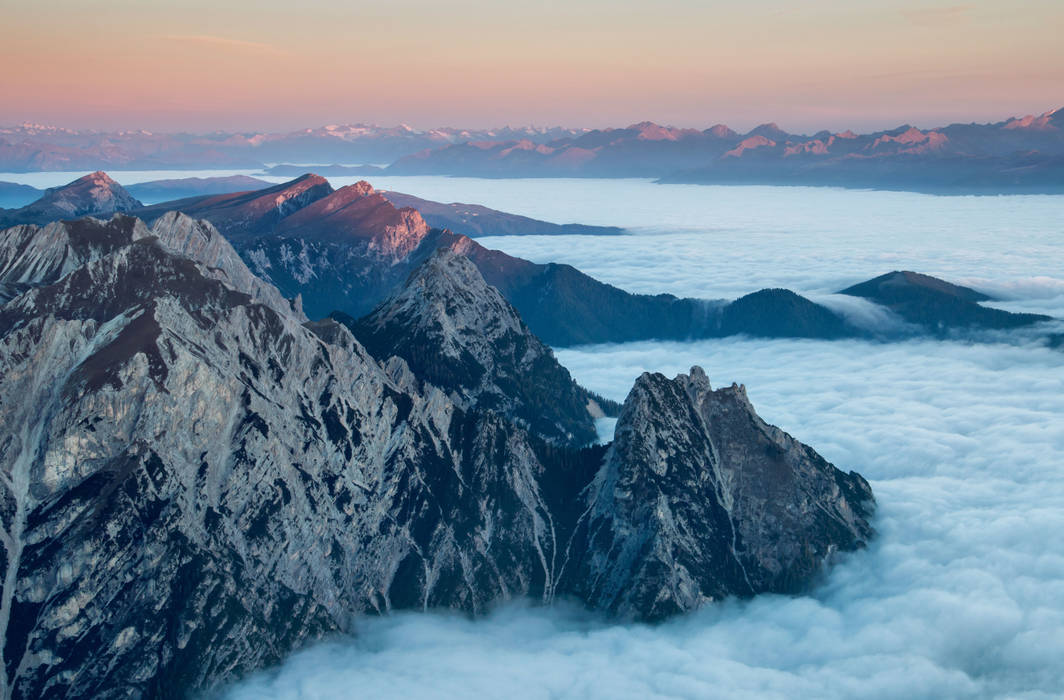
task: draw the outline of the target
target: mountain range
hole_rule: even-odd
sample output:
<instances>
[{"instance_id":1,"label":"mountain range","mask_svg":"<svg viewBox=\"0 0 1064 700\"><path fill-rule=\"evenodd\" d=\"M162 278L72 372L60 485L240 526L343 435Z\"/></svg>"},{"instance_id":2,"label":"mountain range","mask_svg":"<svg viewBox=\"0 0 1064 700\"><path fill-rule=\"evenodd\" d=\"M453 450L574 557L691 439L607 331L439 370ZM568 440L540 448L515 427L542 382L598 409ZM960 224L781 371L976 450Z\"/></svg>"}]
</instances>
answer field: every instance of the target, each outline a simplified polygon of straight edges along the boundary
<instances>
[{"instance_id":1,"label":"mountain range","mask_svg":"<svg viewBox=\"0 0 1064 700\"><path fill-rule=\"evenodd\" d=\"M486 177L651 177L674 183L812 185L893 189L941 193L1064 192L1064 109L991 124L954 124L924 131L910 125L868 134L820 132L812 135L792 134L769 122L741 135L720 124L705 130L679 129L645 122L622 129L597 130L543 144L525 141L459 143L402 158L384 171L388 174L438 174Z\"/></svg>"},{"instance_id":2,"label":"mountain range","mask_svg":"<svg viewBox=\"0 0 1064 700\"><path fill-rule=\"evenodd\" d=\"M550 348L579 342L748 335L831 338L878 337L833 311L786 289L764 289L730 302L630 294L564 265L531 263L484 247L468 236L431 225L416 208L400 206L365 181L337 189L313 173L280 185L145 206L106 174L97 171L6 215L19 223L0 231L0 539L4 555L0 594L0 690L5 696L117 698L202 695L328 635L353 631L359 616L441 608L477 615L516 597L547 605L565 598L617 619L656 621L726 598L807 591L839 553L860 549L872 538L873 491L860 475L835 468L810 447L759 418L740 384L714 389L701 367L673 378L645 372L620 405L577 385ZM985 307L988 295L915 272L895 271L839 291L896 316L912 333L937 335L1035 325L1046 318ZM596 420L616 416L613 441L596 445Z\"/></svg>"},{"instance_id":3,"label":"mountain range","mask_svg":"<svg viewBox=\"0 0 1064 700\"><path fill-rule=\"evenodd\" d=\"M889 329L868 329L831 309L786 289L763 289L736 300L708 300L630 293L599 281L568 265L534 263L483 247L465 234L434 226L413 207L398 208L395 202L412 202L446 214L442 222L465 226L460 218L464 205L446 205L376 190L366 181L334 190L325 178L311 174L260 190L196 197L142 207L104 173L96 173L50 193L48 202L58 198L77 208L99 206L103 215L119 209L152 222L175 210L210 221L233 245L255 274L276 286L286 298L296 298L312 319L336 313L354 319L363 317L402 286L414 270L443 246L469 258L481 274L520 314L531 330L552 347L652 339L681 340L743 334L764 337L834 338L907 336L920 333L941 336L983 329L1009 329L1051 320L1046 316L1013 313L981 306L990 297L918 274L897 272L839 292L883 306L899 322ZM7 223L33 223L50 212L55 219L61 212L41 202L5 214ZM487 209L471 231L482 233L486 221L498 221L503 231L519 218ZM111 197L85 197L87 179L110 187Z\"/></svg>"},{"instance_id":4,"label":"mountain range","mask_svg":"<svg viewBox=\"0 0 1064 700\"><path fill-rule=\"evenodd\" d=\"M390 127L362 124L334 125L288 132L214 133L204 134L151 132L143 130L107 132L69 129L29 123L11 127L0 127L0 170L10 172L68 170L91 170L102 167L114 169L263 168L265 163L303 162L390 163L406 155L452 143L469 141L527 139L539 142L571 136L583 131L560 128L506 127L495 129L462 129L446 127L420 131L405 125Z\"/></svg>"},{"instance_id":5,"label":"mountain range","mask_svg":"<svg viewBox=\"0 0 1064 700\"><path fill-rule=\"evenodd\" d=\"M236 677L276 662L295 648L352 628L360 616L441 607L479 615L500 602L524 596L545 605L568 598L621 619L657 620L731 596L805 592L838 553L858 549L872 537L873 492L859 474L839 470L798 440L759 419L741 386L713 389L700 367L671 379L655 373L639 377L622 407L602 402L579 386L470 260L446 248L433 251L369 315L348 326L331 319L309 321L300 306L255 272L211 222L170 211L148 223L127 214L17 226L0 231L0 280L14 291L0 307L0 538L4 553L0 601L0 690L5 696L130 698L206 696ZM423 228L406 212L380 218L386 204L365 188L338 201L336 222L385 227L360 231L359 249L387 259ZM224 218L246 240L257 242L299 193L268 211L250 201L251 218ZM611 445L586 445L592 419L606 411L620 413ZM310 178L297 189L303 194L320 185Z\"/></svg>"},{"instance_id":6,"label":"mountain range","mask_svg":"<svg viewBox=\"0 0 1064 700\"><path fill-rule=\"evenodd\" d=\"M941 193L1064 193L1064 109L985 124L952 124L923 130L908 124L893 129L860 134L850 131L795 134L769 122L742 134L720 124L702 130L677 128L644 121L624 128L578 129L415 130L408 127L334 126L277 134L157 134L146 132L95 133L26 125L0 130L0 169L11 171L110 168L264 167L271 162L273 174L294 175L300 167L284 163L361 163L361 167L331 166L347 174L438 175L493 177L640 177L680 183L806 185L892 189Z\"/></svg>"}]
</instances>

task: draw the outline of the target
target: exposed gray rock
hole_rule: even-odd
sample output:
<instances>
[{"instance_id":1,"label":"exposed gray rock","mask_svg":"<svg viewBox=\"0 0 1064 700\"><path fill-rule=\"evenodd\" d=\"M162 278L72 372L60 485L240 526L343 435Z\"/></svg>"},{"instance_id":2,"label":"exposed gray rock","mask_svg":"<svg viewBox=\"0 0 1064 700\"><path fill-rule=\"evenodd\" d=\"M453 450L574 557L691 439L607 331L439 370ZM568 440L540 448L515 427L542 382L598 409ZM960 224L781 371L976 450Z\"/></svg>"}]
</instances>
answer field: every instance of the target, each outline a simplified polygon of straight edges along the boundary
<instances>
[{"instance_id":1,"label":"exposed gray rock","mask_svg":"<svg viewBox=\"0 0 1064 700\"><path fill-rule=\"evenodd\" d=\"M118 215L106 221L86 217L72 221L55 221L42 227L33 224L17 226L0 231L0 281L33 285L52 283L76 269L111 253L134 240L150 236L150 231L139 219Z\"/></svg>"},{"instance_id":2,"label":"exposed gray rock","mask_svg":"<svg viewBox=\"0 0 1064 700\"><path fill-rule=\"evenodd\" d=\"M643 373L625 401L612 447L587 493L587 508L570 547L574 560L563 582L591 605L627 617L657 619L731 595L745 596L760 592L796 592L807 586L834 551L861 548L871 535L872 491L861 475L839 471L809 447L758 418L741 385L713 391L703 369L696 367L671 381L660 374Z\"/></svg>"},{"instance_id":3,"label":"exposed gray rock","mask_svg":"<svg viewBox=\"0 0 1064 700\"><path fill-rule=\"evenodd\" d=\"M151 231L167 248L197 261L207 268L210 276L223 282L235 289L249 294L253 300L294 315L299 320L306 321L298 294L293 302L284 299L275 287L263 281L252 273L229 242L207 220L197 220L178 212L168 212L152 223Z\"/></svg>"},{"instance_id":4,"label":"exposed gray rock","mask_svg":"<svg viewBox=\"0 0 1064 700\"><path fill-rule=\"evenodd\" d=\"M399 356L377 362L345 327L331 320L308 323L277 293L245 273L212 228L176 215L154 232L122 216L46 230L28 227L5 233L3 267L22 291L0 307L0 691L3 697L168 697L204 693L242 673L276 662L295 647L350 626L359 615L438 607L478 613L501 601L523 596L544 603L569 595L620 615L653 619L725 595L801 588L835 549L853 549L867 538L867 485L858 475L843 475L792 438L761 422L737 390L711 391L701 375L674 381L644 375L627 401L614 447L575 449L544 442L460 387L442 391ZM508 306L487 294L464 263L445 253L423 273L424 290L452 295L453 310L400 301L412 319L462 320L434 337L446 347L471 352L497 373L527 356L510 334L524 328ZM476 338L457 343L464 330L503 340L498 358ZM499 317L472 319L463 304Z\"/></svg>"},{"instance_id":5,"label":"exposed gray rock","mask_svg":"<svg viewBox=\"0 0 1064 700\"><path fill-rule=\"evenodd\" d=\"M196 689L274 661L305 640L346 627L353 615L399 608L449 607L477 612L493 602L524 594L547 599L553 594L557 535L537 482L550 476L523 433L491 413L466 414L430 385L415 394L397 385L338 323L312 330L207 276L201 266L143 238L52 283L31 290L0 309L0 431L5 567L0 623L9 691L21 696L142 696Z\"/></svg>"},{"instance_id":6,"label":"exposed gray rock","mask_svg":"<svg viewBox=\"0 0 1064 700\"><path fill-rule=\"evenodd\" d=\"M169 212L156 220L150 229L138 218L117 214L105 221L88 217L71 221L56 221L45 226L23 225L0 231L0 282L8 286L8 291L0 292L9 298L33 286L52 283L88 263L109 255L138 240L155 237L170 250L203 264L205 274L251 296L254 301L266 304L301 321L306 320L298 300L290 302L282 297L276 288L255 276L228 242L209 222L196 220L176 212Z\"/></svg>"},{"instance_id":7,"label":"exposed gray rock","mask_svg":"<svg viewBox=\"0 0 1064 700\"><path fill-rule=\"evenodd\" d=\"M416 376L448 391L459 406L491 409L549 441L577 446L588 444L596 437L594 417L603 415L603 407L589 393L573 381L568 371L558 363L551 349L532 334L518 314L494 287L489 286L469 259L443 247L413 273L404 288L362 320L340 316L373 355L382 361L395 354L406 360Z\"/></svg>"}]
</instances>

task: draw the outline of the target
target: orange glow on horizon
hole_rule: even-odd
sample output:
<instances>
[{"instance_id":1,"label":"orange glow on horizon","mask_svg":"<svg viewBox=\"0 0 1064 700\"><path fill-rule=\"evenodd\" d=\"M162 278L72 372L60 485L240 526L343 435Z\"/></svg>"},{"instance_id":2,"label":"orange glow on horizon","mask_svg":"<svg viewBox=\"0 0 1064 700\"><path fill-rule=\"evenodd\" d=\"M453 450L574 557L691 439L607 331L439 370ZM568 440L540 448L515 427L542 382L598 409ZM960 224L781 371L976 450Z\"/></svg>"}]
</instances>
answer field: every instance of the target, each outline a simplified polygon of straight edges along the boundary
<instances>
[{"instance_id":1,"label":"orange glow on horizon","mask_svg":"<svg viewBox=\"0 0 1064 700\"><path fill-rule=\"evenodd\" d=\"M5 70L0 75L0 124L38 121L73 127L174 129L287 129L336 122L410 123L422 127L449 125L475 127L533 123L612 127L645 120L703 128L720 121L740 129L771 119L792 130L881 128L909 122L928 127L958 120L988 121L1064 107L1064 46L1057 35L1064 24L1064 3L1027 2L1022 9L999 3L846 3L817 0L799 5L768 0L753 8L680 0L630 8L596 0L518 8L478 1L445 7L422 0L397 0L387 5L306 0L296 4L272 0L215 7L204 0L150 4L116 0L91 3L58 0L5 8L0 47Z\"/></svg>"}]
</instances>

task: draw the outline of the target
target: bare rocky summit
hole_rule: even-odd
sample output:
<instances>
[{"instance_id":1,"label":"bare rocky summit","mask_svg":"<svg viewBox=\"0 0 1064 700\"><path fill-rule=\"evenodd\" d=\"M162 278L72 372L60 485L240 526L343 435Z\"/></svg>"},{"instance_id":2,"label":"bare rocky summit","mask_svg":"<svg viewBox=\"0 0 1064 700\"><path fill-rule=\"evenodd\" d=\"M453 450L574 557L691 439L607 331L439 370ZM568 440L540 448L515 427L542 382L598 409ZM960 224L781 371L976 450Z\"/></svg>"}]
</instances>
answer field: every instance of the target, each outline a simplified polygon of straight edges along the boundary
<instances>
[{"instance_id":1,"label":"bare rocky summit","mask_svg":"<svg viewBox=\"0 0 1064 700\"><path fill-rule=\"evenodd\" d=\"M532 334L516 311L496 289L487 284L471 260L443 247L413 273L403 289L358 322L343 315L339 316L378 359L384 360L393 354L403 358L418 377L447 390L458 405L488 408L556 443L580 446L590 443L596 437L594 419L618 408L577 385L554 357L553 351Z\"/></svg>"},{"instance_id":2,"label":"bare rocky summit","mask_svg":"<svg viewBox=\"0 0 1064 700\"><path fill-rule=\"evenodd\" d=\"M447 251L432 259L378 317L397 351L373 355L340 322L307 322L294 304L249 271L211 225L173 213L148 226L128 216L19 227L0 233L0 279L12 295L0 308L0 641L0 690L5 697L170 697L202 694L330 633L350 631L358 616L407 609L447 608L477 614L518 596L546 604L566 596L623 618L656 619L729 595L802 590L836 551L860 548L869 536L870 492L862 478L837 471L804 445L759 420L738 389L713 392L698 371L689 378L642 377L625 403L614 445L578 448L565 438L568 398L586 398L510 307L460 258ZM429 332L442 353L470 354L489 382L451 381L403 355L408 332ZM560 395L551 420L530 420L528 412L548 389Z\"/></svg>"},{"instance_id":3,"label":"bare rocky summit","mask_svg":"<svg viewBox=\"0 0 1064 700\"><path fill-rule=\"evenodd\" d=\"M96 171L64 186L48 189L40 199L24 207L0 213L0 225L8 225L16 223L30 223L43 224L62 219L72 219L85 215L108 216L114 213L131 211L143 205L103 171Z\"/></svg>"},{"instance_id":4,"label":"bare rocky summit","mask_svg":"<svg viewBox=\"0 0 1064 700\"><path fill-rule=\"evenodd\" d=\"M750 595L761 592L795 593L805 588L835 551L859 548L870 538L871 488L859 474L839 470L806 445L760 419L748 399L744 387L735 385L714 391L703 369L696 367L670 381L661 374L642 374L624 404L609 453L587 492L587 511L578 524L570 550L577 553L566 581L590 606L623 615L659 619L731 595Z\"/></svg>"}]
</instances>

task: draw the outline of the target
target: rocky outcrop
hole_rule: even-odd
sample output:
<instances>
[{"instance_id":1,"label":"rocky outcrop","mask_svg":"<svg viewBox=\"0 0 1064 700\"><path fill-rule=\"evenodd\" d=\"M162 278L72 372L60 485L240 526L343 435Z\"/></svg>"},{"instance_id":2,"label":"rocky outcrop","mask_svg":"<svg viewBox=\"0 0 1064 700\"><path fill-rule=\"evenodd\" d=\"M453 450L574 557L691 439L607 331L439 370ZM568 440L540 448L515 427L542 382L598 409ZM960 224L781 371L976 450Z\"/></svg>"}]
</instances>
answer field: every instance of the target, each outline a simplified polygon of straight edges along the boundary
<instances>
[{"instance_id":1,"label":"rocky outcrop","mask_svg":"<svg viewBox=\"0 0 1064 700\"><path fill-rule=\"evenodd\" d=\"M62 219L69 219L85 216L109 216L115 213L132 211L143 205L104 172L97 171L60 187L48 189L40 199L22 208L0 213L0 225L27 224L44 224Z\"/></svg>"},{"instance_id":2,"label":"rocky outcrop","mask_svg":"<svg viewBox=\"0 0 1064 700\"><path fill-rule=\"evenodd\" d=\"M139 220L133 217L117 215L107 220L88 218L70 221L56 221L45 226L21 225L0 231L0 282L36 285L51 283L88 263L111 253L134 240L151 236L150 230Z\"/></svg>"},{"instance_id":3,"label":"rocky outcrop","mask_svg":"<svg viewBox=\"0 0 1064 700\"><path fill-rule=\"evenodd\" d=\"M561 481L538 457L526 434L491 413L463 412L434 387L418 387L399 360L381 368L343 328L334 323L309 328L206 275L204 267L146 237L86 265L57 281L25 292L0 310L0 435L4 570L0 624L8 693L23 697L183 695L271 662L308 639L346 628L353 615L403 608L446 607L478 612L491 602L522 594L548 599L553 591L556 536L539 480Z\"/></svg>"},{"instance_id":4,"label":"rocky outcrop","mask_svg":"<svg viewBox=\"0 0 1064 700\"><path fill-rule=\"evenodd\" d=\"M671 380L659 374L642 374L624 404L612 446L586 494L587 506L568 549L573 553L564 582L593 607L628 617L657 619L732 595L744 596L766 591L795 592L805 588L835 551L861 548L871 535L872 490L860 474L841 472L809 447L758 418L741 385L713 391L703 369L697 367Z\"/></svg>"},{"instance_id":5,"label":"rocky outcrop","mask_svg":"<svg viewBox=\"0 0 1064 700\"><path fill-rule=\"evenodd\" d=\"M488 285L470 260L443 247L413 273L403 289L361 320L343 319L372 354L382 361L395 354L405 360L416 376L446 390L458 405L492 410L553 443L583 446L596 438L594 419L615 407L595 398L573 381L568 371L557 362L551 349L534 336L517 313L495 288Z\"/></svg>"},{"instance_id":6,"label":"rocky outcrop","mask_svg":"<svg viewBox=\"0 0 1064 700\"><path fill-rule=\"evenodd\" d=\"M610 226L595 226L571 223L567 224L557 224L508 213L473 204L436 202L393 191L382 191L382 195L396 207L416 209L431 227L450 230L456 233L472 237L503 235L617 235L625 233L622 228Z\"/></svg>"},{"instance_id":7,"label":"rocky outcrop","mask_svg":"<svg viewBox=\"0 0 1064 700\"><path fill-rule=\"evenodd\" d=\"M339 243L364 247L365 253L393 264L403 259L418 247L429 231L429 226L414 208L396 208L365 180L355 184L344 187L308 205L279 222L274 231L277 236L287 239L304 239L322 243Z\"/></svg>"},{"instance_id":8,"label":"rocky outcrop","mask_svg":"<svg viewBox=\"0 0 1064 700\"><path fill-rule=\"evenodd\" d=\"M285 300L275 288L252 274L232 246L209 222L195 220L183 214L171 212L161 216L150 229L137 218L119 214L105 221L93 218L54 222L46 226L24 225L0 231L0 282L9 285L10 293L54 282L89 263L111 254L136 241L154 237L170 250L197 260L204 266L207 275L251 296L253 300L281 310L299 320L305 321L298 299L292 302Z\"/></svg>"},{"instance_id":9,"label":"rocky outcrop","mask_svg":"<svg viewBox=\"0 0 1064 700\"><path fill-rule=\"evenodd\" d=\"M615 446L577 449L542 440L507 417L528 395L490 397L505 384L442 390L397 356L377 361L344 326L330 320L305 324L287 302L248 279L209 226L175 215L161 218L153 232L128 216L49 233L57 251L47 252L41 228L19 227L12 250L28 251L33 261L11 257L8 266L30 282L0 309L0 692L11 697L168 697L208 693L222 681L274 662L305 642L348 629L359 615L439 607L478 613L498 602L522 596L544 603L571 596L624 616L654 619L722 595L799 589L834 550L858 547L867 533L864 481L836 473L808 448L760 422L746 404L690 381L642 378L625 405ZM524 328L500 298L490 296L467 262L445 252L415 279L450 296L451 310L405 298L386 318L416 330L424 321L456 324L437 340L475 355L496 348L499 356L478 360L498 377L517 370L533 382L558 370L519 333ZM462 331L485 334L499 345L462 337ZM676 551L676 571L661 564ZM466 303L486 317L472 319ZM633 593L616 593L625 580Z\"/></svg>"},{"instance_id":10,"label":"rocky outcrop","mask_svg":"<svg viewBox=\"0 0 1064 700\"><path fill-rule=\"evenodd\" d=\"M252 300L294 317L297 321L306 321L298 294L290 301L281 296L277 289L253 274L230 243L207 220L197 220L178 212L168 212L154 222L151 228L151 234L170 250L195 260L206 267L208 275L248 294Z\"/></svg>"}]
</instances>

